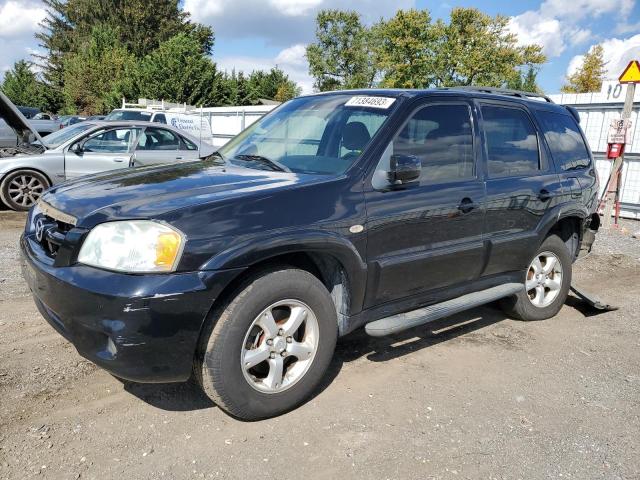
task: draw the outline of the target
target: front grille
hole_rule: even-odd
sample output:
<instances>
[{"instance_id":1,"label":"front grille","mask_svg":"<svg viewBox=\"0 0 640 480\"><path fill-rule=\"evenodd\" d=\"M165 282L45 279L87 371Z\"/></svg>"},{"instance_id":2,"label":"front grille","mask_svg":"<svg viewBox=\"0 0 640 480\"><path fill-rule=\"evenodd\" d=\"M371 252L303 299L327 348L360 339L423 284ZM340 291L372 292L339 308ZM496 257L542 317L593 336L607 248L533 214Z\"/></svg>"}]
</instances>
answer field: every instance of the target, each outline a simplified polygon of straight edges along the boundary
<instances>
[{"instance_id":1,"label":"front grille","mask_svg":"<svg viewBox=\"0 0 640 480\"><path fill-rule=\"evenodd\" d=\"M50 258L55 258L57 255L61 245L62 245L68 232L73 228L73 225L55 219L46 215L41 215L35 219L35 227L36 239Z\"/></svg>"}]
</instances>

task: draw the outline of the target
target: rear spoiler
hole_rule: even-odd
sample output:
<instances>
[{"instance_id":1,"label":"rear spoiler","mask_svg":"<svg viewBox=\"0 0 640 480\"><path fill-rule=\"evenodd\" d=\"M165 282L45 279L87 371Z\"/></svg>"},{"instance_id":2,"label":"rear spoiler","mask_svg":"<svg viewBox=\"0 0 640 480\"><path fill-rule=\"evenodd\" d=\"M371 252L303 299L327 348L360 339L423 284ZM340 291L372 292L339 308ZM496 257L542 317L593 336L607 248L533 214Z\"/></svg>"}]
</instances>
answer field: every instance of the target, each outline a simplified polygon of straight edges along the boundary
<instances>
[{"instance_id":1,"label":"rear spoiler","mask_svg":"<svg viewBox=\"0 0 640 480\"><path fill-rule=\"evenodd\" d=\"M579 113L577 109L573 107L564 105L566 106L565 107L571 114L574 118L579 125L580 123L580 118Z\"/></svg>"},{"instance_id":2,"label":"rear spoiler","mask_svg":"<svg viewBox=\"0 0 640 480\"><path fill-rule=\"evenodd\" d=\"M6 96L1 90L0 92L0 117L4 119L8 125L8 126L12 128L18 137L18 144L29 144L31 135L42 145L46 147L46 144L36 130L33 130L28 121L24 116Z\"/></svg>"}]
</instances>

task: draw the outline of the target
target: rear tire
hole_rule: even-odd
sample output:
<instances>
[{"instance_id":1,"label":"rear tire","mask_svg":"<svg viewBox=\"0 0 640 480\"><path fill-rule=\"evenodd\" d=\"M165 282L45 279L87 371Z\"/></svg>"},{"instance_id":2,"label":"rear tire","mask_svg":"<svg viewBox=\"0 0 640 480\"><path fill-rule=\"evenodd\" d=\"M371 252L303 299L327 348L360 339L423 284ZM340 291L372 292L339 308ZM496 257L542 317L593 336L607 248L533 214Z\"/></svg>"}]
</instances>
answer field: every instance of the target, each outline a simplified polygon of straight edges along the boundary
<instances>
[{"instance_id":1,"label":"rear tire","mask_svg":"<svg viewBox=\"0 0 640 480\"><path fill-rule=\"evenodd\" d=\"M25 211L35 204L45 191L50 187L50 183L44 175L34 170L19 170L10 173L4 178L0 184L0 199L8 208L18 211Z\"/></svg>"},{"instance_id":2,"label":"rear tire","mask_svg":"<svg viewBox=\"0 0 640 480\"><path fill-rule=\"evenodd\" d=\"M519 293L501 300L500 304L504 312L511 317L527 321L534 321L547 319L556 315L565 303L571 283L572 271L572 261L570 253L561 238L555 235L550 235L544 241L536 253L524 275L525 288Z\"/></svg>"},{"instance_id":3,"label":"rear tire","mask_svg":"<svg viewBox=\"0 0 640 480\"><path fill-rule=\"evenodd\" d=\"M266 272L247 281L238 288L236 296L208 319L195 365L195 376L205 392L218 406L233 416L245 420L255 420L272 417L287 412L307 400L322 379L331 361L337 340L337 320L335 306L327 290L319 280L308 272L296 269L286 268Z\"/></svg>"}]
</instances>

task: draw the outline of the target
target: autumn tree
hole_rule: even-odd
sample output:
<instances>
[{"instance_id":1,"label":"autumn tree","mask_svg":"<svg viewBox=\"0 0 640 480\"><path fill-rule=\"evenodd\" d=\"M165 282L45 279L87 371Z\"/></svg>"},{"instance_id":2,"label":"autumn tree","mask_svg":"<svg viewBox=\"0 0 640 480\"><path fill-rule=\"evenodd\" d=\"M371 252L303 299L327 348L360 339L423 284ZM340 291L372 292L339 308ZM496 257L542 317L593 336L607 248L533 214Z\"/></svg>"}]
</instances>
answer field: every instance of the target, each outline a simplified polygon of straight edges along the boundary
<instances>
[{"instance_id":1,"label":"autumn tree","mask_svg":"<svg viewBox=\"0 0 640 480\"><path fill-rule=\"evenodd\" d=\"M315 87L321 91L341 89L371 87L374 80L375 70L372 60L369 31L363 24L358 13L354 11L328 10L323 10L318 13L316 20L316 42L307 46L306 54L309 64L310 75L315 79Z\"/></svg>"},{"instance_id":2,"label":"autumn tree","mask_svg":"<svg viewBox=\"0 0 640 480\"><path fill-rule=\"evenodd\" d=\"M599 92L606 74L606 63L604 60L604 51L602 45L595 45L585 55L581 66L572 74L567 77L567 84L561 87L561 91L565 93L582 93Z\"/></svg>"}]
</instances>

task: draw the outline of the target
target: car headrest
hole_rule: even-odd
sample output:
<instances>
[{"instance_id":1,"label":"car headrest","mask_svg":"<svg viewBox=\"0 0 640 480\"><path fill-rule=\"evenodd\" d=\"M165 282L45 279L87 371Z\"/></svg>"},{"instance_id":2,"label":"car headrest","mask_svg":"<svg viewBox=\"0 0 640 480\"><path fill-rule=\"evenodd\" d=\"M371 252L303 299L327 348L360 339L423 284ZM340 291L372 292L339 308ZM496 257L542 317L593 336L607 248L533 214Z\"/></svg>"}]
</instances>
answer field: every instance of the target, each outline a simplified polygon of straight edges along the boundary
<instances>
[{"instance_id":1,"label":"car headrest","mask_svg":"<svg viewBox=\"0 0 640 480\"><path fill-rule=\"evenodd\" d=\"M370 135L364 123L360 122L350 122L345 125L343 133L343 145L346 149L354 151L363 149L371 139Z\"/></svg>"}]
</instances>

